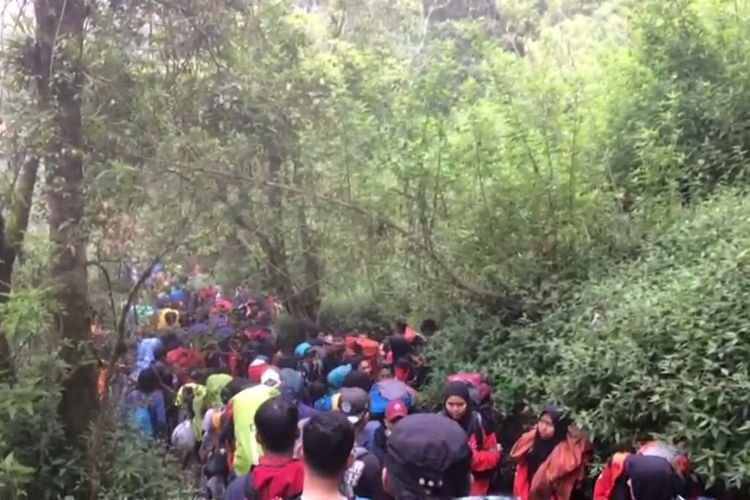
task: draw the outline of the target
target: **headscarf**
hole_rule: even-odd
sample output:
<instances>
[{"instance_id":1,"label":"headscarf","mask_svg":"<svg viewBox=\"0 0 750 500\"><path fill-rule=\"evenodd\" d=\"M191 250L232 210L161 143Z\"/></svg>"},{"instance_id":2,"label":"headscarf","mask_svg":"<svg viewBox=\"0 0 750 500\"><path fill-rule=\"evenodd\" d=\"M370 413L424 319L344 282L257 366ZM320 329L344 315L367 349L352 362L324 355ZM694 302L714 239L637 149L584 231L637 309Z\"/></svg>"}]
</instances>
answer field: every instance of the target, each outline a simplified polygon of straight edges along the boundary
<instances>
[{"instance_id":1,"label":"headscarf","mask_svg":"<svg viewBox=\"0 0 750 500\"><path fill-rule=\"evenodd\" d=\"M625 471L630 479L634 500L671 500L677 496L678 492L676 477L672 466L665 458L654 456L632 455L625 460Z\"/></svg>"},{"instance_id":2,"label":"headscarf","mask_svg":"<svg viewBox=\"0 0 750 500\"><path fill-rule=\"evenodd\" d=\"M544 415L548 415L552 420L555 428L555 432L552 438L545 440L540 437L537 432L534 438L534 442L526 460L529 471L529 477L533 478L539 468L547 459L554 450L558 444L565 440L567 435L568 425L559 409L553 406L546 406L539 417L541 419Z\"/></svg>"},{"instance_id":3,"label":"headscarf","mask_svg":"<svg viewBox=\"0 0 750 500\"><path fill-rule=\"evenodd\" d=\"M450 382L445 386L443 402L443 414L452 419L445 406L447 401L451 396L455 396L459 397L465 401L467 405L466 411L459 421L456 422L463 428L465 432L470 433L473 431L472 426L474 420L472 400L470 396L469 387L466 383L458 381Z\"/></svg>"}]
</instances>

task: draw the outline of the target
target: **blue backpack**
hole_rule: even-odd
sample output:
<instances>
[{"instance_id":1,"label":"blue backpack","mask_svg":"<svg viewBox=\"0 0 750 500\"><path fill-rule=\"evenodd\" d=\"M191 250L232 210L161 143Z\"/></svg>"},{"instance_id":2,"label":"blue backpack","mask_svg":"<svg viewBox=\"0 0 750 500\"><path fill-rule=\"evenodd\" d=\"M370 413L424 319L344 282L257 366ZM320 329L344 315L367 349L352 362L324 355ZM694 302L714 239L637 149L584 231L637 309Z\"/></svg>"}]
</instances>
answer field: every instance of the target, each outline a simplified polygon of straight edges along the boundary
<instances>
[{"instance_id":1,"label":"blue backpack","mask_svg":"<svg viewBox=\"0 0 750 500\"><path fill-rule=\"evenodd\" d=\"M403 401L407 408L411 408L413 403L412 398L404 382L394 379L390 379L376 383L372 388L370 392L370 413L378 418L382 417L385 413L386 408L389 402L396 399Z\"/></svg>"},{"instance_id":2,"label":"blue backpack","mask_svg":"<svg viewBox=\"0 0 750 500\"><path fill-rule=\"evenodd\" d=\"M130 416L130 423L138 432L145 436L152 437L154 436L154 426L150 408L150 398L144 396L132 410Z\"/></svg>"}]
</instances>

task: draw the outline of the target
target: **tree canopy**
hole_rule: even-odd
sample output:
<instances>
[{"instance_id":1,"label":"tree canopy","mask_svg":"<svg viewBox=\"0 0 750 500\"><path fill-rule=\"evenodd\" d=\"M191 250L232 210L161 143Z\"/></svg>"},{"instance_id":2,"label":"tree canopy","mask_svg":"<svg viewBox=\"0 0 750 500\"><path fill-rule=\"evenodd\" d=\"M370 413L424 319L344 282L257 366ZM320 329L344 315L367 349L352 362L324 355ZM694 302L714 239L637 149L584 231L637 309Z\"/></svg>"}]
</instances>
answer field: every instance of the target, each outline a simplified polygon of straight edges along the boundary
<instances>
[{"instance_id":1,"label":"tree canopy","mask_svg":"<svg viewBox=\"0 0 750 500\"><path fill-rule=\"evenodd\" d=\"M104 432L114 409L96 398L95 364L104 356L90 335L92 318L114 331L124 327L122 304L135 295L128 266L164 261L173 266L203 265L228 291L242 285L276 295L289 315L320 323L327 330L379 332L397 315L447 324L432 344L433 383L460 367L488 370L506 412L530 412L553 400L567 407L593 438L600 459L621 445L654 435L687 447L705 479L740 486L750 479L748 328L746 261L748 155L750 151L750 6L747 1L708 0L262 0L8 0L4 11L0 193L0 413L8 424L0 432L0 493L49 499L60 495L165 498L157 455L134 459L143 450L118 447L120 429Z\"/></svg>"}]
</instances>

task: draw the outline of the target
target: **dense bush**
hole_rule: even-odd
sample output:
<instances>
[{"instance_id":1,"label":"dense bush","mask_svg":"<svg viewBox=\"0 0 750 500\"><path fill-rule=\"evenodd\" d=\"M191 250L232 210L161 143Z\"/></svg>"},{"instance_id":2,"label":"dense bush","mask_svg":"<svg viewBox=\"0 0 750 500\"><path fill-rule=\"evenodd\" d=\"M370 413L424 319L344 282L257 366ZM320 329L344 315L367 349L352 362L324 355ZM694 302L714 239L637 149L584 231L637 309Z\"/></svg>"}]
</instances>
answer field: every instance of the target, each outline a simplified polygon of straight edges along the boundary
<instances>
[{"instance_id":1,"label":"dense bush","mask_svg":"<svg viewBox=\"0 0 750 500\"><path fill-rule=\"evenodd\" d=\"M442 333L435 343L433 359L440 376L449 370L471 368L489 371L498 392L498 402L507 412L520 402L537 409L550 400L571 409L578 423L588 430L603 456L616 447L650 437L662 437L686 447L694 458L697 470L707 478L723 478L734 484L747 479L747 465L750 461L750 374L747 363L750 347L750 201L741 196L727 195L684 212L684 219L647 243L641 260L612 268L606 276L583 283L572 302L536 324L510 329L492 323L471 321Z\"/></svg>"}]
</instances>

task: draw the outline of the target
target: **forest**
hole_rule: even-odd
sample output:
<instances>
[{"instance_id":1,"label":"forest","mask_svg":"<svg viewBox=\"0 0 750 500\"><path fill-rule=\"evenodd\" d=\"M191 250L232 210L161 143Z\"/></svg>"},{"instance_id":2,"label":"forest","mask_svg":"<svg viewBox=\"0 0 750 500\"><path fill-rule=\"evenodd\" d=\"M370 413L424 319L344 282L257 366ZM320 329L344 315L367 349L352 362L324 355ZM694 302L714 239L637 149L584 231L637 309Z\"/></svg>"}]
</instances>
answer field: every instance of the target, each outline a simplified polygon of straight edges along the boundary
<instances>
[{"instance_id":1,"label":"forest","mask_svg":"<svg viewBox=\"0 0 750 500\"><path fill-rule=\"evenodd\" d=\"M750 476L750 167L750 2L742 0L4 0L0 94L0 448L0 498L187 498L180 473L159 450L142 448L118 422L116 403L97 397L97 359L115 357L126 332L127 311L154 262L206 267L226 290L248 285L280 297L286 316L317 322L323 330L383 334L394 317L434 318L442 328L430 341L428 357L436 381L460 369L487 372L503 415L534 415L550 401L565 407L592 440L599 465L618 447L655 437L684 447L704 481L746 491ZM106 341L92 334L92 323L104 326ZM434 383L424 393L428 402L438 389ZM147 274L131 278L132 266Z\"/></svg>"}]
</instances>

